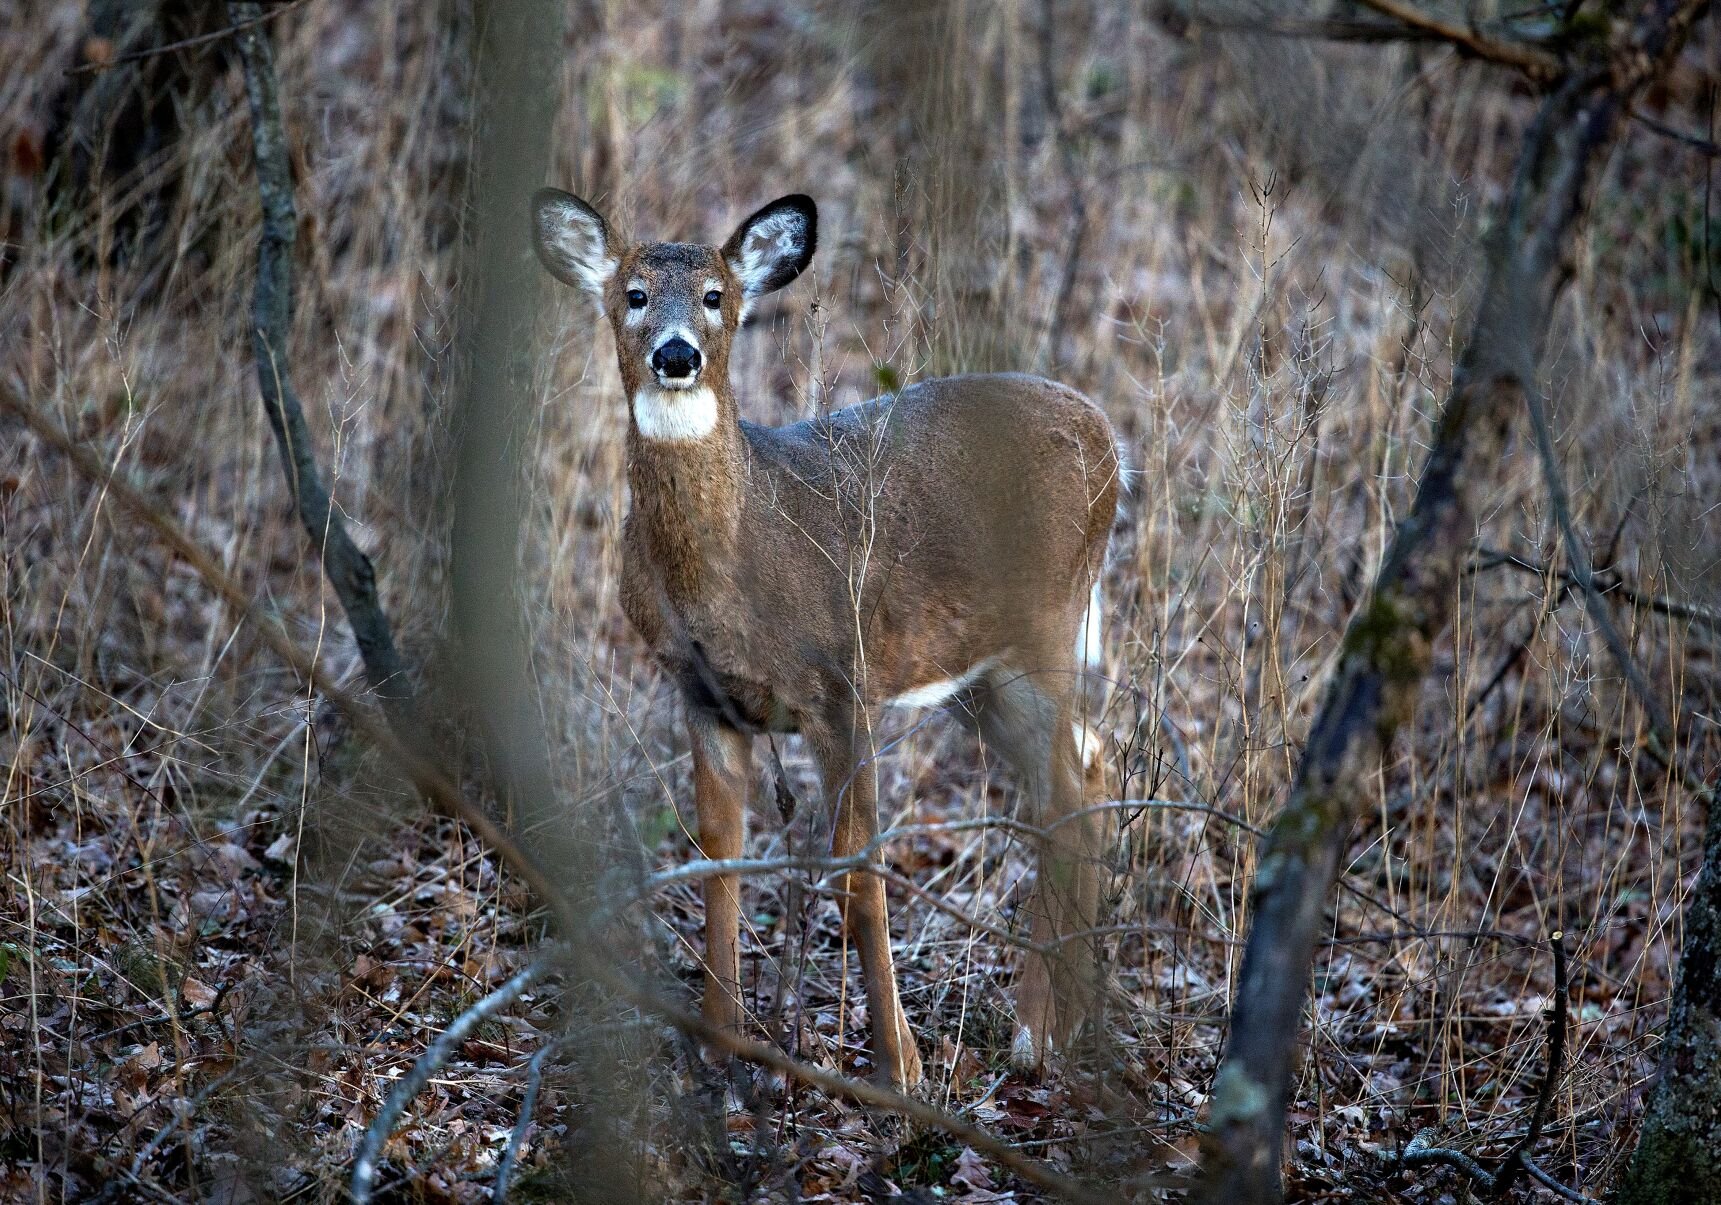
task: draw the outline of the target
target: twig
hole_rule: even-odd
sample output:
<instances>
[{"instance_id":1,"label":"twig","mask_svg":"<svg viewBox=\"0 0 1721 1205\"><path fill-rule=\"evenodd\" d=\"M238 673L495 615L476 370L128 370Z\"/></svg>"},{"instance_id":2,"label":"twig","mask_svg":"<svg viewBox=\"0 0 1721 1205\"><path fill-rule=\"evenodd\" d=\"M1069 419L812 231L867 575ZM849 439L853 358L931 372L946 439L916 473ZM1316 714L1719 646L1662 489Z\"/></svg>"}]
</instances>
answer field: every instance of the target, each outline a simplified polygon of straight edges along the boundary
<instances>
[{"instance_id":1,"label":"twig","mask_svg":"<svg viewBox=\"0 0 1721 1205\"><path fill-rule=\"evenodd\" d=\"M1548 1051L1542 1079L1533 1105L1529 1125L1492 1173L1474 1158L1455 1148L1432 1145L1437 1131L1428 1128L1418 1132L1402 1153L1383 1153L1383 1158L1404 1168L1435 1163L1456 1168L1491 1198L1503 1198L1522 1172L1569 1200L1588 1201L1584 1195L1568 1188L1533 1163L1530 1154L1544 1128L1564 1062L1569 1025L1569 970L1563 932L1555 931L1549 938L1554 962L1554 989L1547 1021Z\"/></svg>"},{"instance_id":2,"label":"twig","mask_svg":"<svg viewBox=\"0 0 1721 1205\"><path fill-rule=\"evenodd\" d=\"M125 54L103 62L91 62L68 69L63 74L71 76L108 71L122 65L187 49L222 40L254 25L272 20L305 4L308 0L287 0L277 7L241 22L207 33Z\"/></svg>"},{"instance_id":3,"label":"twig","mask_svg":"<svg viewBox=\"0 0 1721 1205\"><path fill-rule=\"evenodd\" d=\"M254 354L261 396L298 514L351 626L371 685L404 739L416 732L408 674L394 644L389 622L378 602L374 565L352 540L332 501L317 461L314 445L290 378L289 340L292 310L291 267L296 228L292 180L270 45L265 32L257 27L264 19L255 0L229 0L228 10L236 29L251 117L255 165L262 221L252 313Z\"/></svg>"},{"instance_id":4,"label":"twig","mask_svg":"<svg viewBox=\"0 0 1721 1205\"><path fill-rule=\"evenodd\" d=\"M136 1029L179 1023L201 1016L218 1013L225 998L237 984L238 979L229 979L219 985L211 1002L176 1014L163 1013L153 1017L139 1019L121 1025L98 1035L89 1041L101 1042Z\"/></svg>"},{"instance_id":5,"label":"twig","mask_svg":"<svg viewBox=\"0 0 1721 1205\"><path fill-rule=\"evenodd\" d=\"M1587 548L1579 537L1573 520L1569 498L1541 390L1527 385L1525 396L1550 502L1560 530L1571 573L1583 595L1588 610L1627 683L1648 716L1658 738L1671 755L1677 735L1668 712L1647 681L1614 621L1596 584Z\"/></svg>"},{"instance_id":6,"label":"twig","mask_svg":"<svg viewBox=\"0 0 1721 1205\"><path fill-rule=\"evenodd\" d=\"M392 1089L379 1112L366 1131L355 1158L350 1189L352 1200L358 1205L368 1205L373 1190L381 1150L412 1100L457 1051L469 1033L485 1019L514 1001L520 994L549 969L555 951L546 951L501 986L456 1017Z\"/></svg>"},{"instance_id":7,"label":"twig","mask_svg":"<svg viewBox=\"0 0 1721 1205\"><path fill-rule=\"evenodd\" d=\"M1703 604L1642 591L1621 580L1615 572L1604 570L1596 574L1598 587L1604 596L1617 596L1637 608L1687 620L1710 631L1721 632L1721 610ZM1501 550L1483 547L1477 549L1482 558L1475 568L1509 567L1530 575L1545 577L1550 575L1550 567ZM1564 585L1579 586L1578 578L1568 570L1551 571Z\"/></svg>"},{"instance_id":8,"label":"twig","mask_svg":"<svg viewBox=\"0 0 1721 1205\"><path fill-rule=\"evenodd\" d=\"M1566 1200L1580 1203L1580 1205L1596 1205L1595 1200L1581 1192L1565 1185L1545 1171L1532 1159L1527 1155L1521 1155L1520 1159L1526 1172L1544 1187Z\"/></svg>"},{"instance_id":9,"label":"twig","mask_svg":"<svg viewBox=\"0 0 1721 1205\"><path fill-rule=\"evenodd\" d=\"M1449 43L1469 56L1520 70L1538 82L1547 83L1560 78L1566 68L1559 58L1539 47L1520 41L1499 41L1486 37L1473 28L1437 18L1402 0L1358 0L1363 6L1388 17L1424 37Z\"/></svg>"},{"instance_id":10,"label":"twig","mask_svg":"<svg viewBox=\"0 0 1721 1205\"><path fill-rule=\"evenodd\" d=\"M1640 124L1655 133L1693 149L1704 155L1712 158L1721 157L1721 145L1709 139L1685 132L1634 110L1630 116Z\"/></svg>"},{"instance_id":11,"label":"twig","mask_svg":"<svg viewBox=\"0 0 1721 1205\"><path fill-rule=\"evenodd\" d=\"M533 1055L527 1066L527 1080L516 1122L498 1165L492 1193L492 1205L505 1205L510 1181L526 1131L530 1127L542 1078L543 1065L551 1055L566 1045L568 1039L564 1037L548 1043Z\"/></svg>"},{"instance_id":12,"label":"twig","mask_svg":"<svg viewBox=\"0 0 1721 1205\"><path fill-rule=\"evenodd\" d=\"M1244 17L1211 16L1195 9L1179 15L1193 26L1223 33L1237 33L1267 37L1375 44L1386 43L1436 42L1444 44L1446 40L1425 31L1409 28L1397 22L1330 17L1322 18L1278 18L1257 13Z\"/></svg>"}]
</instances>

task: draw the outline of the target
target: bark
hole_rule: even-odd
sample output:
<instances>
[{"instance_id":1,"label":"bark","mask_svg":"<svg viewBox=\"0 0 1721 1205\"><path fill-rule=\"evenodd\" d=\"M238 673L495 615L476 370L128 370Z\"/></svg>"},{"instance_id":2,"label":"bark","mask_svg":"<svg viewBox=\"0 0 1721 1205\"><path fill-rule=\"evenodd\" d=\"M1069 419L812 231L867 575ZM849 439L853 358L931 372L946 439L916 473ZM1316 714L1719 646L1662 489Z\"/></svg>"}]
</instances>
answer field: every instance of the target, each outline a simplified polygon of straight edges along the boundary
<instances>
[{"instance_id":1,"label":"bark","mask_svg":"<svg viewBox=\"0 0 1721 1205\"><path fill-rule=\"evenodd\" d=\"M1685 908L1685 940L1662 1053L1660 1077L1645 1116L1639 1142L1617 1196L1617 1205L1696 1205L1721 1201L1721 809L1711 788L1703 863Z\"/></svg>"},{"instance_id":2,"label":"bark","mask_svg":"<svg viewBox=\"0 0 1721 1205\"><path fill-rule=\"evenodd\" d=\"M1250 1205L1281 1200L1280 1159L1296 1044L1316 940L1336 872L1381 757L1417 700L1435 643L1449 622L1479 503L1488 494L1513 417L1532 388L1554 300L1570 276L1574 231L1624 116L1643 86L1666 69L1704 5L1703 0L1649 0L1620 43L1573 64L1543 104L1525 141L1507 212L1489 243L1484 297L1461 355L1411 512L1396 531L1372 593L1347 628L1338 667L1313 726L1286 805L1266 837L1251 901L1251 923L1225 1057L1214 1087L1209 1130L1203 1135L1204 1177L1193 1199L1218 1205Z\"/></svg>"}]
</instances>

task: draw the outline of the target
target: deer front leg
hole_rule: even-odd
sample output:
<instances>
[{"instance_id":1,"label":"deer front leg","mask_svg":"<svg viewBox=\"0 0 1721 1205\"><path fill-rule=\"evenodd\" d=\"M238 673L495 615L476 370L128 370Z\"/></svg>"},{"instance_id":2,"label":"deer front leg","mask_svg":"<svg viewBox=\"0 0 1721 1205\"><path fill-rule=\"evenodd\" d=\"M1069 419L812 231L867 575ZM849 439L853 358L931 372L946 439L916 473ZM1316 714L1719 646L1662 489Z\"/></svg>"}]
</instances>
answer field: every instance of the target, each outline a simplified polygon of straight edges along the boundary
<instances>
[{"instance_id":1,"label":"deer front leg","mask_svg":"<svg viewBox=\"0 0 1721 1205\"><path fill-rule=\"evenodd\" d=\"M871 1053L875 1067L893 1086L903 1090L919 1084L923 1070L914 1038L901 1006L894 969L884 882L876 875L862 871L848 873L838 880L840 913L846 932L852 935L861 963L870 1019ZM834 734L815 741L822 767L827 800L834 805L835 818L831 852L835 858L848 858L867 848L877 836L876 776L871 760L860 753L865 744L851 736L846 724Z\"/></svg>"},{"instance_id":2,"label":"deer front leg","mask_svg":"<svg viewBox=\"0 0 1721 1205\"><path fill-rule=\"evenodd\" d=\"M691 716L690 726L700 855L713 861L740 857L745 833L745 814L751 775L750 737L709 717ZM739 966L739 878L733 874L704 879L705 927L705 982L702 1013L711 1024L739 1032L742 1017Z\"/></svg>"}]
</instances>

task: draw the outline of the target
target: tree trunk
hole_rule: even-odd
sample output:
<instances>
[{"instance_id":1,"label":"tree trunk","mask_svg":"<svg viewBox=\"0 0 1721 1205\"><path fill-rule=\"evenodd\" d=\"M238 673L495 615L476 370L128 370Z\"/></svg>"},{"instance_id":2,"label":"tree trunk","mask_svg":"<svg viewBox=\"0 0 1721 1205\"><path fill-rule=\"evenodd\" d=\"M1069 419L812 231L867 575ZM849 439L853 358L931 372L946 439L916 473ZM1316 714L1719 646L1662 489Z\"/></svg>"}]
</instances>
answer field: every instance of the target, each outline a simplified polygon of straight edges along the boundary
<instances>
[{"instance_id":1,"label":"tree trunk","mask_svg":"<svg viewBox=\"0 0 1721 1205\"><path fill-rule=\"evenodd\" d=\"M473 233L463 275L463 377L456 395L452 606L459 674L479 718L499 795L526 832L547 824L554 833L554 791L537 700L531 686L516 570L521 529L520 454L529 416L531 339L541 274L530 252L529 198L546 180L554 121L560 105L559 66L564 50L564 6L551 0L491 0L475 8L474 80L479 129L470 205Z\"/></svg>"},{"instance_id":2,"label":"tree trunk","mask_svg":"<svg viewBox=\"0 0 1721 1205\"><path fill-rule=\"evenodd\" d=\"M1703 863L1686 906L1684 945L1662 1053L1660 1077L1645 1117L1639 1143L1620 1188L1616 1205L1697 1205L1721 1201L1721 809L1711 789Z\"/></svg>"}]
</instances>

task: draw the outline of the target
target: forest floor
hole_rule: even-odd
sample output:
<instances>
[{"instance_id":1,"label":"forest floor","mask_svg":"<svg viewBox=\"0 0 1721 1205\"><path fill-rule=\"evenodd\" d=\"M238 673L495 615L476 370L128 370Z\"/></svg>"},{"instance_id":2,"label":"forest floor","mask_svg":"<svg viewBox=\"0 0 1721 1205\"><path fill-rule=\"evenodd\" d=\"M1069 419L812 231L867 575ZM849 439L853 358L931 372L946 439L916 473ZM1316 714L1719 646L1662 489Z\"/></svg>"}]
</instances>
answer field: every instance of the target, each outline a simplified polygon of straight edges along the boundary
<instances>
[{"instance_id":1,"label":"forest floor","mask_svg":"<svg viewBox=\"0 0 1721 1205\"><path fill-rule=\"evenodd\" d=\"M1527 100L1441 50L1175 36L1138 4L1074 6L1049 55L1064 112L1047 107L1034 13L937 29L856 22L834 4L641 5L570 34L556 173L643 237L721 239L738 218L780 192L816 193L823 227L815 269L764 307L735 353L747 417L777 423L955 367L1031 368L1073 383L1105 406L1137 471L1106 569L1104 685L1092 711L1108 797L1161 801L1128 817L1107 857L1106 1011L1086 1044L1040 1081L1008 1073L1009 995L1021 958L993 929L1015 930L1031 860L1009 833L939 826L1015 807L1011 778L948 716L900 714L881 735L881 826L918 825L885 859L925 895L891 892L904 1003L927 1065L926 1099L1064 1174L1139 1200L1166 1199L1192 1164L1245 934L1256 837L1283 797L1342 632L1408 502L1475 290L1477 240L1508 175ZM391 1087L457 1015L536 957L548 922L491 851L420 801L185 565L48 447L0 421L0 1200L342 1200L356 1145ZM1656 1056L1703 816L1644 749L1645 725L1567 581L1527 435L1509 449L1436 673L1379 775L1377 809L1355 835L1316 968L1286 1156L1293 1200L1457 1201L1450 1169L1393 1170L1387 1158L1425 1130L1487 1163L1523 1132L1546 1062L1557 931L1571 956L1568 1060L1536 1158L1554 1178L1599 1198L1628 1155ZM0 143L0 388L28 399L183 527L339 681L362 685L357 653L292 516L257 396L247 325L258 210L242 87L231 62L198 59L206 85L175 94L172 137L81 193L43 173L83 62L107 59L79 2L0 0ZM487 777L447 667L446 472L462 186L470 139L465 6L307 2L272 21L299 192L295 373L316 438L465 786L480 797ZM728 1081L664 1025L555 975L476 1030L410 1105L384 1153L381 1200L486 1201L538 1053L554 1042L522 1153L514 1199L1039 1201L1041 1194L962 1141L766 1076ZM1580 519L1634 650L1682 717L1694 766L1721 754L1717 628L1686 606L1721 597L1721 310L1713 290L1721 223L1702 156L1634 127L1613 163L1558 318L1545 381ZM691 774L675 696L627 628L616 597L626 420L609 338L579 298L546 289L521 562L535 678L564 820L616 867L673 868L692 854ZM787 873L750 880L742 934L751 1031L815 1066L865 1076L867 1015L830 895ZM695 1001L702 908L696 884L679 882L617 922L614 952ZM785 824L761 782L746 852L765 858L819 851L829 828L803 748L781 746L798 809ZM1716 73L1711 27L1658 102L1678 114ZM916 45L987 66L924 86L889 73ZM950 200L950 162L979 201Z\"/></svg>"}]
</instances>

